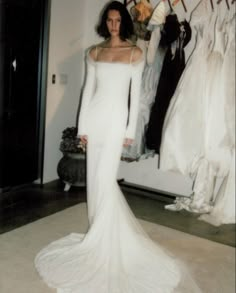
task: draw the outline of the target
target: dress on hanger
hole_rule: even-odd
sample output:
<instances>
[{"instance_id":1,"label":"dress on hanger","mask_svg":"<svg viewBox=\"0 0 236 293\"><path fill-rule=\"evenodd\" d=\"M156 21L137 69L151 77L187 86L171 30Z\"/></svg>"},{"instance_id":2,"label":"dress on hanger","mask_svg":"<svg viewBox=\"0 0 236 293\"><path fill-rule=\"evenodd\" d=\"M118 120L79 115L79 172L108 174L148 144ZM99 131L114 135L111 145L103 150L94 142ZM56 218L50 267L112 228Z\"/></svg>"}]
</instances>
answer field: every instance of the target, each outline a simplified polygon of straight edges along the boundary
<instances>
[{"instance_id":1,"label":"dress on hanger","mask_svg":"<svg viewBox=\"0 0 236 293\"><path fill-rule=\"evenodd\" d=\"M185 56L184 47L187 45L191 38L191 29L187 21L179 23L178 19L176 14L169 14L166 18L161 38L160 45L167 48L158 85L156 92L155 102L152 107L147 129L146 132L146 145L148 149L153 150L159 154L159 150L161 142L161 138L163 125L166 113L171 99L175 91L177 85L185 66Z\"/></svg>"},{"instance_id":2,"label":"dress on hanger","mask_svg":"<svg viewBox=\"0 0 236 293\"><path fill-rule=\"evenodd\" d=\"M129 207L116 181L116 176L120 160L124 137L132 138L134 136L143 65L143 59L135 63L108 62L94 61L88 54L87 59L87 78L79 122L79 134L88 134L87 159L87 196L89 223L89 231L85 234L73 233L48 245L36 256L35 265L40 275L49 286L56 288L58 293L142 293L199 292L193 281L181 273L181 267L173 257L164 252L162 248L152 242L142 229ZM130 79L132 80L129 122L127 127L128 106L127 108Z\"/></svg>"},{"instance_id":3,"label":"dress on hanger","mask_svg":"<svg viewBox=\"0 0 236 293\"><path fill-rule=\"evenodd\" d=\"M122 154L122 160L128 162L136 161L150 157L154 156L154 152L146 148L145 137L145 131L149 118L151 108L155 94L155 89L157 86L160 75L161 70L165 52L165 50L161 48L158 48L155 59L152 64L145 63L141 85L141 92L136 131L134 141L131 145L127 147L123 147ZM147 48L145 47L145 43L141 40L137 40L137 45L143 49L144 53L147 52Z\"/></svg>"},{"instance_id":4,"label":"dress on hanger","mask_svg":"<svg viewBox=\"0 0 236 293\"><path fill-rule=\"evenodd\" d=\"M231 20L231 15L229 15L229 21L224 25L226 28L225 34L226 36L226 51L224 56L223 67L221 73L221 81L224 86L223 90L225 98L224 110L227 115L225 115L225 121L226 125L229 135L229 143L231 154L231 160L229 172L225 178L217 194L211 213L200 216L200 219L210 223L216 226L223 224L235 223L236 220L235 215L235 59L235 14Z\"/></svg>"},{"instance_id":5,"label":"dress on hanger","mask_svg":"<svg viewBox=\"0 0 236 293\"><path fill-rule=\"evenodd\" d=\"M213 13L208 1L202 1L194 13L191 23L197 32L197 44L192 56L187 65L169 107L164 124L161 149L160 166L162 170L176 171L189 176L194 180L193 195L189 198L177 198L175 204L166 207L175 210L186 209L193 212L204 213L211 212L214 199L215 178L227 176L230 166L231 155L229 143L229 135L225 121L226 117L225 107L226 101L223 90L222 75L221 75L224 57L225 42L218 10Z\"/></svg>"},{"instance_id":6,"label":"dress on hanger","mask_svg":"<svg viewBox=\"0 0 236 293\"><path fill-rule=\"evenodd\" d=\"M137 161L141 159L145 159L151 156L154 156L154 151L146 149L145 133L147 125L149 120L150 112L152 105L154 101L157 85L159 80L163 62L166 51L166 48L159 46L159 44L161 37L161 31L163 27L165 20L166 14L169 10L162 1L156 6L154 10L151 18L148 22L146 30L151 34L151 40L147 42L147 40L143 40L139 32L135 31L138 37L137 44L142 49L144 53L146 58L142 80L140 99L138 118L136 132L134 141L131 145L127 147L123 147L122 156L122 160L128 162Z\"/></svg>"}]
</instances>

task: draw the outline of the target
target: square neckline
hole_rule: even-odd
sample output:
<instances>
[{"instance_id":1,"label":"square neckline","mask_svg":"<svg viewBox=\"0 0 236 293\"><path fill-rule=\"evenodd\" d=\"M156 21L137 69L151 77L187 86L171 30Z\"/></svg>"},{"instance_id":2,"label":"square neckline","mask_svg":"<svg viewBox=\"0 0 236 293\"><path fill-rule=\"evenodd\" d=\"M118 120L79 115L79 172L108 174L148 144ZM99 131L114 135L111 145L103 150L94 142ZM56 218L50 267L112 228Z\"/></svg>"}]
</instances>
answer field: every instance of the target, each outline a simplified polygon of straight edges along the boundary
<instances>
[{"instance_id":1,"label":"square neckline","mask_svg":"<svg viewBox=\"0 0 236 293\"><path fill-rule=\"evenodd\" d=\"M132 62L132 59L135 46L136 45L128 47L123 47L123 49L128 49L132 48L131 53L130 60L129 64L128 62L116 61L107 61L103 60L99 61L100 60L94 60L90 55L90 51L89 49L86 55L87 55L87 60L91 62L93 64L109 64L129 65L136 65L142 63L142 62L144 59L144 54L142 53L141 57L137 60L134 62ZM98 46L96 46L96 52L97 50ZM107 47L99 47L101 48L105 48ZM108 47L106 48L108 49ZM122 48L121 46L120 48Z\"/></svg>"}]
</instances>

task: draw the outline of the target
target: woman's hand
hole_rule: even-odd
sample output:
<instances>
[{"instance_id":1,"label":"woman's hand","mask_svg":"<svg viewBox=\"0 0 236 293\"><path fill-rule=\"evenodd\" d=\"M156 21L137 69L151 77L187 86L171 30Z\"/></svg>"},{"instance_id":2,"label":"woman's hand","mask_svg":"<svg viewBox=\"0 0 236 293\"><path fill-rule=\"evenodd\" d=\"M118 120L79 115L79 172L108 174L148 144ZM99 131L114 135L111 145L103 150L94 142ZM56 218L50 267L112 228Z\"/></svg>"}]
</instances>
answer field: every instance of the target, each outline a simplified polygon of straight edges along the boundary
<instances>
[{"instance_id":1,"label":"woman's hand","mask_svg":"<svg viewBox=\"0 0 236 293\"><path fill-rule=\"evenodd\" d=\"M81 139L82 144L86 145L88 141L88 139L87 135L79 135L80 141Z\"/></svg>"},{"instance_id":2,"label":"woman's hand","mask_svg":"<svg viewBox=\"0 0 236 293\"><path fill-rule=\"evenodd\" d=\"M123 146L126 147L130 146L133 142L134 140L129 138L125 138L124 141Z\"/></svg>"}]
</instances>

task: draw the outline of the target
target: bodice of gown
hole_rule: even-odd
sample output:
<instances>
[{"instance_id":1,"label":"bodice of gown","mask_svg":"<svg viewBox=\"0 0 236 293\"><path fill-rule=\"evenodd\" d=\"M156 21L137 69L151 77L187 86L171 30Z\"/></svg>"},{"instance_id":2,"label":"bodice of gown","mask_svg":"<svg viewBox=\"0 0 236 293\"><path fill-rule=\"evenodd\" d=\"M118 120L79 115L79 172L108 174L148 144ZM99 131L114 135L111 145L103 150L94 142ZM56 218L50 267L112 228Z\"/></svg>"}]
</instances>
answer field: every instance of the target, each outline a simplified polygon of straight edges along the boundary
<instances>
[{"instance_id":1,"label":"bodice of gown","mask_svg":"<svg viewBox=\"0 0 236 293\"><path fill-rule=\"evenodd\" d=\"M117 107L126 105L130 80L131 76L131 66L128 64L120 64L122 63L113 64L106 62L98 62L95 64L96 68L96 87L94 95L91 99L91 103L98 103L101 99L107 106L112 104Z\"/></svg>"},{"instance_id":2,"label":"bodice of gown","mask_svg":"<svg viewBox=\"0 0 236 293\"><path fill-rule=\"evenodd\" d=\"M195 9L190 17L190 19L191 27L196 31L197 35L197 49L200 45L200 47L207 47L207 49L210 42L211 42L213 38L212 31L212 25L214 25L214 18L210 7L209 4L210 1L202 0L200 3Z\"/></svg>"},{"instance_id":3,"label":"bodice of gown","mask_svg":"<svg viewBox=\"0 0 236 293\"><path fill-rule=\"evenodd\" d=\"M199 2L191 14L190 18L191 20L191 25L192 27L199 28L204 27L206 22L208 21L211 10L210 6L209 1L205 0L199 0Z\"/></svg>"},{"instance_id":4,"label":"bodice of gown","mask_svg":"<svg viewBox=\"0 0 236 293\"><path fill-rule=\"evenodd\" d=\"M218 6L217 12L213 16L214 22L214 26L211 30L213 33L210 34L214 36L211 37L212 43L212 53L219 53L223 60L223 58L225 53L226 43L226 33L227 35L225 22L226 21L222 20L221 21L219 8Z\"/></svg>"},{"instance_id":5,"label":"bodice of gown","mask_svg":"<svg viewBox=\"0 0 236 293\"><path fill-rule=\"evenodd\" d=\"M135 134L137 119L139 103L142 74L144 63L143 55L141 59L134 63L111 62L95 61L87 53L87 72L86 85L84 89L82 100L82 104L80 112L78 128L78 135L86 135L87 131L86 126L87 122L86 117L91 109L95 110L96 115L107 115L107 122L109 122L109 116L111 120L114 113L121 115L120 120L125 120L124 113L128 113L128 101L130 84L131 82L130 99L129 121L125 133L125 137L130 138L134 138Z\"/></svg>"},{"instance_id":6,"label":"bodice of gown","mask_svg":"<svg viewBox=\"0 0 236 293\"><path fill-rule=\"evenodd\" d=\"M179 22L176 14L171 14L166 17L166 21L163 27L163 29L161 33L162 37L160 41L160 46L167 47L171 46L174 42L178 40L180 41L179 48L181 50L188 44L191 38L191 29L189 24L187 21Z\"/></svg>"}]
</instances>

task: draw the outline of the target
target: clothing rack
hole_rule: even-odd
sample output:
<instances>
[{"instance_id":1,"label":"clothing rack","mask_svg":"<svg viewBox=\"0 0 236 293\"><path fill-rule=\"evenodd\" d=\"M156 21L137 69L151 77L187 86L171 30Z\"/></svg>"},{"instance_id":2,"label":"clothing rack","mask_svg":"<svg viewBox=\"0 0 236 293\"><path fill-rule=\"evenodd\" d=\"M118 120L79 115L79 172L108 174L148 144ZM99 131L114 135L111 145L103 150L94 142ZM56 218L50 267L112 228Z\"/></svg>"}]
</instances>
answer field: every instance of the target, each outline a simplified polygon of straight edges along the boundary
<instances>
[{"instance_id":1,"label":"clothing rack","mask_svg":"<svg viewBox=\"0 0 236 293\"><path fill-rule=\"evenodd\" d=\"M175 0L171 3L174 5L175 5L179 2L177 1L181 1L183 7L185 12L187 12L187 8L185 3L184 0ZM135 0L124 0L124 5L127 6L131 3L134 2L135 5L137 5L137 1ZM168 0L168 1L171 11L173 11L172 4L171 6L170 0Z\"/></svg>"},{"instance_id":2,"label":"clothing rack","mask_svg":"<svg viewBox=\"0 0 236 293\"><path fill-rule=\"evenodd\" d=\"M225 0L226 5L228 10L230 10L230 5L229 0ZM213 0L210 0L211 6L213 11L214 11L214 7ZM222 1L223 0L217 0L216 4L219 5ZM231 3L232 6L236 0L232 0Z\"/></svg>"},{"instance_id":3,"label":"clothing rack","mask_svg":"<svg viewBox=\"0 0 236 293\"><path fill-rule=\"evenodd\" d=\"M124 5L127 6L131 3L134 2L135 5L137 5L137 1L135 0L124 0Z\"/></svg>"},{"instance_id":4,"label":"clothing rack","mask_svg":"<svg viewBox=\"0 0 236 293\"><path fill-rule=\"evenodd\" d=\"M170 7L171 11L173 11L173 10L172 6L173 4L173 6L177 4L180 1L181 1L183 7L185 12L187 12L187 8L185 3L184 0L178 0L174 0L172 3L172 5L171 4L170 0L168 0L168 3ZM230 7L229 0L225 0L226 5L228 9L229 11L230 9ZM212 11L214 11L214 7L213 0L210 0L210 4L211 4ZM231 5L233 5L236 1L236 0L231 0ZM221 0L217 0L217 4L219 4L223 1Z\"/></svg>"}]
</instances>

